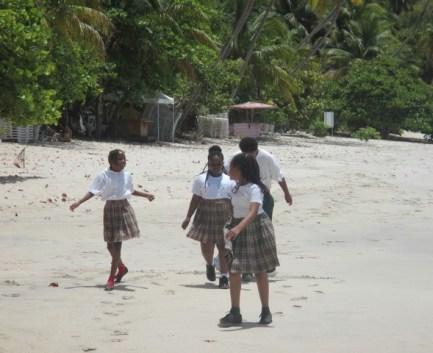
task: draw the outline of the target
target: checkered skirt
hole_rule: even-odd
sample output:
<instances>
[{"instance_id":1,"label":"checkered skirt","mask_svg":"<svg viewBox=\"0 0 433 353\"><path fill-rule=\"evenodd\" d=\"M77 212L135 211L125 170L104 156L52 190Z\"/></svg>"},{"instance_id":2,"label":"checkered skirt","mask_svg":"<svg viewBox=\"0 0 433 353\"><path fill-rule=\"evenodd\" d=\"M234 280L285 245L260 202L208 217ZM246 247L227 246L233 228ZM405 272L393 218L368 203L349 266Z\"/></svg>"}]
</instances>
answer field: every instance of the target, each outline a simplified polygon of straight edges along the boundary
<instances>
[{"instance_id":1,"label":"checkered skirt","mask_svg":"<svg viewBox=\"0 0 433 353\"><path fill-rule=\"evenodd\" d=\"M104 209L103 223L104 227L104 240L107 242L120 242L134 238L139 237L140 234L134 210L126 199L122 200L112 200L106 201Z\"/></svg>"},{"instance_id":2,"label":"checkered skirt","mask_svg":"<svg viewBox=\"0 0 433 353\"><path fill-rule=\"evenodd\" d=\"M232 243L233 260L231 266L230 272L255 273L269 271L280 265L277 255L276 245L273 226L269 217L264 213L255 218L253 222L248 225L238 236ZM234 219L230 227L231 228L240 223L241 219Z\"/></svg>"},{"instance_id":3,"label":"checkered skirt","mask_svg":"<svg viewBox=\"0 0 433 353\"><path fill-rule=\"evenodd\" d=\"M230 220L232 212L230 200L226 199L220 199L212 200L202 199L199 204L191 227L187 234L188 237L203 243L213 243L224 244L224 227Z\"/></svg>"}]
</instances>

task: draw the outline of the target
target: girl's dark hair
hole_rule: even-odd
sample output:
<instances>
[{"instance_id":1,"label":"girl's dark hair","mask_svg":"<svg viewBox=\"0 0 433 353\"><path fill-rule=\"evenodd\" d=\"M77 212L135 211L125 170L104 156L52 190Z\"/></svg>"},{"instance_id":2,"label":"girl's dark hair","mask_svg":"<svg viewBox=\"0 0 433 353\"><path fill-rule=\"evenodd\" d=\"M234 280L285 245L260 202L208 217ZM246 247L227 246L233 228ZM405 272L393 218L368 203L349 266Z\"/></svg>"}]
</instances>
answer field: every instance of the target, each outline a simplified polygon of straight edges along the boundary
<instances>
[{"instance_id":1,"label":"girl's dark hair","mask_svg":"<svg viewBox=\"0 0 433 353\"><path fill-rule=\"evenodd\" d=\"M222 150L220 146L218 145L215 145L211 146L208 150L209 156L212 153L218 152L222 154Z\"/></svg>"},{"instance_id":2,"label":"girl's dark hair","mask_svg":"<svg viewBox=\"0 0 433 353\"><path fill-rule=\"evenodd\" d=\"M258 185L264 194L270 193L268 189L260 179L260 169L256 159L252 156L244 153L240 153L233 157L230 165L239 169L242 176L247 182L252 183Z\"/></svg>"},{"instance_id":3,"label":"girl's dark hair","mask_svg":"<svg viewBox=\"0 0 433 353\"><path fill-rule=\"evenodd\" d=\"M108 160L110 165L118 159L119 154L124 153L124 151L119 149L113 149L115 150L111 150L108 155Z\"/></svg>"},{"instance_id":4,"label":"girl's dark hair","mask_svg":"<svg viewBox=\"0 0 433 353\"><path fill-rule=\"evenodd\" d=\"M223 155L221 147L217 145L212 145L208 150L208 160L213 157L216 156L217 156L223 160L224 160L224 155ZM207 162L204 167L201 173L207 172L206 171L208 166L208 162ZM223 167L223 172L225 172L224 168ZM207 176L206 179L207 181Z\"/></svg>"},{"instance_id":5,"label":"girl's dark hair","mask_svg":"<svg viewBox=\"0 0 433 353\"><path fill-rule=\"evenodd\" d=\"M224 158L221 147L217 145L212 145L208 150L208 160L215 156L219 157L223 162ZM207 162L202 171L201 174L206 173L205 184L205 190L207 187L207 183L209 175L209 170L207 169L209 162ZM223 165L223 173L225 173L225 170Z\"/></svg>"}]
</instances>

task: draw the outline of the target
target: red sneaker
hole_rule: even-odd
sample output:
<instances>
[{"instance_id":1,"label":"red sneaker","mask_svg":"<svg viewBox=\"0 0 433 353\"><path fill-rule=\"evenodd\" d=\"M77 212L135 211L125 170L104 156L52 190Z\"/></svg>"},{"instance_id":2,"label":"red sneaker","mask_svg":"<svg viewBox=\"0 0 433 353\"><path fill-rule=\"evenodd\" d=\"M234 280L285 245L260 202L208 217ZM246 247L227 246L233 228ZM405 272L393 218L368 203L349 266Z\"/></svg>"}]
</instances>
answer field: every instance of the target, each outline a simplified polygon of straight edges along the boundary
<instances>
[{"instance_id":1,"label":"red sneaker","mask_svg":"<svg viewBox=\"0 0 433 353\"><path fill-rule=\"evenodd\" d=\"M110 291L114 289L114 280L113 278L109 278L106 285L105 290Z\"/></svg>"},{"instance_id":2,"label":"red sneaker","mask_svg":"<svg viewBox=\"0 0 433 353\"><path fill-rule=\"evenodd\" d=\"M115 281L117 283L119 283L122 279L128 272L128 268L125 266L121 267L123 268L119 268L119 270L116 276Z\"/></svg>"}]
</instances>

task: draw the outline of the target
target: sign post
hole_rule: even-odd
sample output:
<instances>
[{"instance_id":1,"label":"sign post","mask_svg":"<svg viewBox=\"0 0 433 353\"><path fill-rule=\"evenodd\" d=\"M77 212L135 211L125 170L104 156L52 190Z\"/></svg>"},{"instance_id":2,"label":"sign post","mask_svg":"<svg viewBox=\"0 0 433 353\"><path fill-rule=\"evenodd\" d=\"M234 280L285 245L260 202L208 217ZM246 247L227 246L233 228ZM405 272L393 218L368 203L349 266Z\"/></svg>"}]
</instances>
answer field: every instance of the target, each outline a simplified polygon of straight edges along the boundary
<instances>
[{"instance_id":1,"label":"sign post","mask_svg":"<svg viewBox=\"0 0 433 353\"><path fill-rule=\"evenodd\" d=\"M334 127L334 112L324 112L324 123L327 127L331 129L331 134L333 137Z\"/></svg>"}]
</instances>

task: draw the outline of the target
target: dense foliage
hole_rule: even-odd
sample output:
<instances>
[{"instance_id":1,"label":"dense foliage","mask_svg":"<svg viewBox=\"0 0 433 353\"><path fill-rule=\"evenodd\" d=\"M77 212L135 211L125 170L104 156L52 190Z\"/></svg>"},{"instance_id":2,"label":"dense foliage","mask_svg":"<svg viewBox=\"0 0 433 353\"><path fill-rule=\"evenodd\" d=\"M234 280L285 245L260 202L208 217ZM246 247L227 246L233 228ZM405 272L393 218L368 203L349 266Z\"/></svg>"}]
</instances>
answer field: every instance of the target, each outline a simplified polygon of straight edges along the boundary
<instances>
[{"instance_id":1,"label":"dense foliage","mask_svg":"<svg viewBox=\"0 0 433 353\"><path fill-rule=\"evenodd\" d=\"M407 128L432 134L433 128L433 2L428 0L229 0L0 0L0 116L12 119L15 123L56 123L68 110L82 110L109 96L111 106L116 112L127 102L140 107L143 97L161 91L176 98L178 110L190 116L225 111L230 104L250 100L274 103L280 109L257 116L276 123L278 128L319 129L324 109L335 111L337 128L351 133L362 128L375 128L384 136Z\"/></svg>"}]
</instances>

